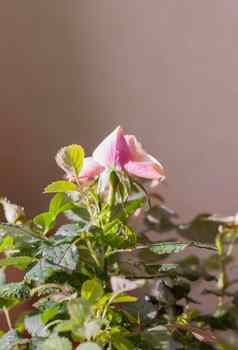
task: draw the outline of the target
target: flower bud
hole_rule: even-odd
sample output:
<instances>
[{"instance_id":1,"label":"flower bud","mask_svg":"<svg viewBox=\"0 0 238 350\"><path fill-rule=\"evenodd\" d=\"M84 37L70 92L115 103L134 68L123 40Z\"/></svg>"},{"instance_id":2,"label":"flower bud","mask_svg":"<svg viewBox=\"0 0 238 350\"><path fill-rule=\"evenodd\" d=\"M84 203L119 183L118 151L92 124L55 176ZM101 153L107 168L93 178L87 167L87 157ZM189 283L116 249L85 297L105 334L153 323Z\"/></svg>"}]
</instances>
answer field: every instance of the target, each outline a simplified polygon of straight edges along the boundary
<instances>
[{"instance_id":1,"label":"flower bud","mask_svg":"<svg viewBox=\"0 0 238 350\"><path fill-rule=\"evenodd\" d=\"M5 217L7 222L11 224L14 224L18 222L16 221L18 221L25 217L24 208L12 203L6 198L1 198L0 201L1 205L2 204Z\"/></svg>"}]
</instances>

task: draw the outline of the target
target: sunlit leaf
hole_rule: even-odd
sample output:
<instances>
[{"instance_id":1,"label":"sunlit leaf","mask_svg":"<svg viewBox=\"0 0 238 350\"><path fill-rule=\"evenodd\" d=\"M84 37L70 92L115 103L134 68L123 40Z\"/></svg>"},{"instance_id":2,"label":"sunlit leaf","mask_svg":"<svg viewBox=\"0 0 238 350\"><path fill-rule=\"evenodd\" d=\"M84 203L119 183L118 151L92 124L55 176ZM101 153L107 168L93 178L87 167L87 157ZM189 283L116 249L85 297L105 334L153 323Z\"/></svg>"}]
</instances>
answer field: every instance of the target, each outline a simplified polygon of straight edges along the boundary
<instances>
[{"instance_id":1,"label":"sunlit leaf","mask_svg":"<svg viewBox=\"0 0 238 350\"><path fill-rule=\"evenodd\" d=\"M69 175L73 176L73 175L77 176L79 175L83 165L84 155L84 151L82 147L79 145L73 144L68 146L61 148L58 152L56 156L56 161L59 167L60 167Z\"/></svg>"},{"instance_id":2,"label":"sunlit leaf","mask_svg":"<svg viewBox=\"0 0 238 350\"><path fill-rule=\"evenodd\" d=\"M43 343L41 349L44 350L73 350L72 345L69 339L64 337L61 337L55 334L54 334Z\"/></svg>"},{"instance_id":3,"label":"sunlit leaf","mask_svg":"<svg viewBox=\"0 0 238 350\"><path fill-rule=\"evenodd\" d=\"M103 295L104 291L101 283L98 279L94 278L95 279L85 281L82 286L81 291L81 296L86 299L93 303L100 299Z\"/></svg>"},{"instance_id":4,"label":"sunlit leaf","mask_svg":"<svg viewBox=\"0 0 238 350\"><path fill-rule=\"evenodd\" d=\"M44 193L53 193L68 192L77 191L77 185L71 182L62 180L58 180L60 181L56 181L50 184L44 189Z\"/></svg>"},{"instance_id":5,"label":"sunlit leaf","mask_svg":"<svg viewBox=\"0 0 238 350\"><path fill-rule=\"evenodd\" d=\"M49 210L54 216L56 216L72 207L72 203L69 199L64 193L57 193L52 199L50 203Z\"/></svg>"},{"instance_id":6,"label":"sunlit leaf","mask_svg":"<svg viewBox=\"0 0 238 350\"><path fill-rule=\"evenodd\" d=\"M2 259L0 259L0 266L3 267L7 267L12 266L16 267L20 269L24 269L30 264L34 261L35 258L34 257L24 256L21 256L17 257L10 257Z\"/></svg>"},{"instance_id":7,"label":"sunlit leaf","mask_svg":"<svg viewBox=\"0 0 238 350\"><path fill-rule=\"evenodd\" d=\"M76 349L77 350L103 350L102 347L97 344L98 343L92 342L83 342L85 343L81 343Z\"/></svg>"}]
</instances>

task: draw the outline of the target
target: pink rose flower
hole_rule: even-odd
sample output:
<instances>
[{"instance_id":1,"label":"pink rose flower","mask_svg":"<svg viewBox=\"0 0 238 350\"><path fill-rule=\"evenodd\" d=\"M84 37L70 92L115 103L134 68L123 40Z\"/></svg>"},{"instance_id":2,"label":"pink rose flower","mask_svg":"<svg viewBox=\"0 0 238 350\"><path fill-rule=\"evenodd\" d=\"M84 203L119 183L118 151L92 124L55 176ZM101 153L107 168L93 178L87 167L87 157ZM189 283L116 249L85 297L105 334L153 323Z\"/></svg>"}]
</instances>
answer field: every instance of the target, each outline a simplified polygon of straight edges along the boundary
<instances>
[{"instance_id":1,"label":"pink rose flower","mask_svg":"<svg viewBox=\"0 0 238 350\"><path fill-rule=\"evenodd\" d=\"M86 181L94 178L100 174L105 170L109 169L122 170L126 171L130 176L134 176L145 179L161 181L165 178L165 174L163 166L153 157L145 151L134 135L125 135L123 129L119 126L99 144L93 153L92 157L85 158L84 166L80 174L80 180Z\"/></svg>"}]
</instances>

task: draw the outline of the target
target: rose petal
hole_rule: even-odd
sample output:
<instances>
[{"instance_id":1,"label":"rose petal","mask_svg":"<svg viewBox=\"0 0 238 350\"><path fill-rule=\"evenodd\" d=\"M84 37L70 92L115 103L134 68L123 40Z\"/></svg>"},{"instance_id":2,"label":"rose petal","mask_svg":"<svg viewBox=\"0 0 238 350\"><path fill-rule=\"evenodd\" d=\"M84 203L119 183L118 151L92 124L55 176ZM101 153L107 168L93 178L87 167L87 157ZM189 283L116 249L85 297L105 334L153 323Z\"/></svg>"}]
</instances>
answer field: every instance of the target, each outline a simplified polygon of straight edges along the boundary
<instances>
[{"instance_id":1,"label":"rose petal","mask_svg":"<svg viewBox=\"0 0 238 350\"><path fill-rule=\"evenodd\" d=\"M126 135L125 138L130 150L131 154L131 160L136 161L143 161L147 160L147 156L148 156L147 152L144 150L142 145L137 139L134 135Z\"/></svg>"},{"instance_id":2,"label":"rose petal","mask_svg":"<svg viewBox=\"0 0 238 350\"><path fill-rule=\"evenodd\" d=\"M126 141L124 134L123 129L119 126L109 135L100 143L93 153L93 158L99 163L103 166L108 167L113 167L117 169L117 170L121 170L124 164L128 162L131 158L130 150Z\"/></svg>"},{"instance_id":3,"label":"rose petal","mask_svg":"<svg viewBox=\"0 0 238 350\"><path fill-rule=\"evenodd\" d=\"M86 157L84 160L84 164L79 176L80 180L87 180L93 178L97 176L103 171L104 167L102 166L91 157Z\"/></svg>"},{"instance_id":4,"label":"rose petal","mask_svg":"<svg viewBox=\"0 0 238 350\"><path fill-rule=\"evenodd\" d=\"M165 174L164 170L162 166L159 162L155 162L153 158L150 160L141 162L137 161L129 161L126 165L125 163L124 169L131 175L133 175L141 178L153 180L157 180L161 181L165 179Z\"/></svg>"}]
</instances>

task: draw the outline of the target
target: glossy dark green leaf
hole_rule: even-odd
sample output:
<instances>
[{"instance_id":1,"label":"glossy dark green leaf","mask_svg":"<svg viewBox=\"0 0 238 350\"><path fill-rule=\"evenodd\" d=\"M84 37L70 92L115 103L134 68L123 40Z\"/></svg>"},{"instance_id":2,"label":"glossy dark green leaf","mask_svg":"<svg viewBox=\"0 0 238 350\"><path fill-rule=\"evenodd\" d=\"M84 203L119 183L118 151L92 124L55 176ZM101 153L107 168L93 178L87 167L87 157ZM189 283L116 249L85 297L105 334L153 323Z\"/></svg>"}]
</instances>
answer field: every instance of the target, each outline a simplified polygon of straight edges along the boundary
<instances>
[{"instance_id":1,"label":"glossy dark green leaf","mask_svg":"<svg viewBox=\"0 0 238 350\"><path fill-rule=\"evenodd\" d=\"M53 246L46 246L43 250L43 255L48 261L53 263L53 264L62 268L66 268L69 272L75 270L76 267L78 262L79 256L78 250L76 246L74 244L68 243L64 243Z\"/></svg>"}]
</instances>

